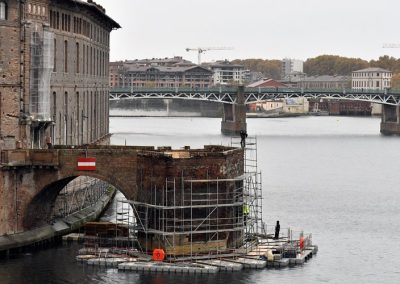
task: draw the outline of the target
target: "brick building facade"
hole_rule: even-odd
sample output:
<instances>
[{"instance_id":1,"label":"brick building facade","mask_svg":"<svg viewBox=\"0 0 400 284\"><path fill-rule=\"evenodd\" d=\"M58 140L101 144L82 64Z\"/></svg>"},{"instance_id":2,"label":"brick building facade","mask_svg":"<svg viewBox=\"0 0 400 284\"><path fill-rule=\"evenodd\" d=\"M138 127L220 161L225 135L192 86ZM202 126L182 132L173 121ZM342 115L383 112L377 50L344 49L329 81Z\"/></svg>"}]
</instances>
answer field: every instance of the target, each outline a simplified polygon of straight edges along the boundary
<instances>
[{"instance_id":1,"label":"brick building facade","mask_svg":"<svg viewBox=\"0 0 400 284\"><path fill-rule=\"evenodd\" d=\"M47 143L58 144L83 144L96 142L108 134L108 72L110 31L120 26L105 14L104 8L91 1L85 2L78 0L31 0L0 0L0 79L0 149L27 148L45 148Z\"/></svg>"}]
</instances>

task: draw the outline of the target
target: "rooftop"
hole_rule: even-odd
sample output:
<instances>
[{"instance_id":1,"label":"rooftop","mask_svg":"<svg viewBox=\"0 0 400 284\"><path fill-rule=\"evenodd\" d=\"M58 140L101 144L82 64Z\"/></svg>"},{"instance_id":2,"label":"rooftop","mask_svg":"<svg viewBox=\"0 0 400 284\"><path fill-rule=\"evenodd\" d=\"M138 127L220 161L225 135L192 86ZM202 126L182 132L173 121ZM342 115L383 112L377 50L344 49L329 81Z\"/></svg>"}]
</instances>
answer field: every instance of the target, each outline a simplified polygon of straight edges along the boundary
<instances>
[{"instance_id":1,"label":"rooftop","mask_svg":"<svg viewBox=\"0 0 400 284\"><path fill-rule=\"evenodd\" d=\"M203 72L211 73L211 71L205 68L198 66L146 66L129 64L125 65L127 72L146 72L150 70L151 69L153 69L159 72L183 72L181 73L188 71L192 69L196 69L197 68L202 69Z\"/></svg>"},{"instance_id":2,"label":"rooftop","mask_svg":"<svg viewBox=\"0 0 400 284\"><path fill-rule=\"evenodd\" d=\"M315 76L305 77L301 80L304 82L326 82L330 81L331 82L344 81L348 81L351 79L347 76L334 76L326 75L323 75L319 76Z\"/></svg>"},{"instance_id":3,"label":"rooftop","mask_svg":"<svg viewBox=\"0 0 400 284\"><path fill-rule=\"evenodd\" d=\"M353 73L366 72L387 72L391 73L391 71L389 70L377 67L369 67L371 68L360 69L362 70L353 71Z\"/></svg>"},{"instance_id":4,"label":"rooftop","mask_svg":"<svg viewBox=\"0 0 400 284\"><path fill-rule=\"evenodd\" d=\"M234 64L227 60L223 60L225 61L219 61L207 63L204 63L201 65L207 68L216 68L220 67L225 68L244 68L244 66L239 64Z\"/></svg>"},{"instance_id":5,"label":"rooftop","mask_svg":"<svg viewBox=\"0 0 400 284\"><path fill-rule=\"evenodd\" d=\"M104 7L99 4L98 4L92 0L88 0L87 2L82 0L67 0L70 2L75 3L73 4L84 6L97 13L99 13L111 23L112 27L117 29L122 27L119 24L106 14L106 11ZM60 1L63 2L65 1Z\"/></svg>"},{"instance_id":6,"label":"rooftop","mask_svg":"<svg viewBox=\"0 0 400 284\"><path fill-rule=\"evenodd\" d=\"M286 87L288 86L280 82L270 78L265 78L256 82L254 82L248 85L247 87L251 88L260 87Z\"/></svg>"}]
</instances>

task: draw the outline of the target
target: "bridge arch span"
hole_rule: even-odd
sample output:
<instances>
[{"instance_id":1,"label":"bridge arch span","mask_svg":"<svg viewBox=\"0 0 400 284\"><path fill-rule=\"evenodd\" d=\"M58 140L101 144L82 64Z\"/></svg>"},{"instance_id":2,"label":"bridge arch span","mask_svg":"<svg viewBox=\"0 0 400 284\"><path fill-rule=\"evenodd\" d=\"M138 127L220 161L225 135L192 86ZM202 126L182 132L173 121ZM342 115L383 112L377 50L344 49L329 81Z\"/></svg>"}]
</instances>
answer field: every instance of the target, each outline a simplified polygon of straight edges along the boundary
<instances>
[{"instance_id":1,"label":"bridge arch span","mask_svg":"<svg viewBox=\"0 0 400 284\"><path fill-rule=\"evenodd\" d=\"M13 213L18 212L18 216L16 216L18 231L24 231L47 224L50 218L54 202L62 189L70 182L81 175L96 178L113 186L120 191L127 199L141 202L152 199L152 190L161 191L156 196L160 197L166 185L166 178L196 178L203 179L211 177L216 178L229 178L238 176L243 173L243 150L230 147L216 146L206 146L202 149L189 149L173 150L169 147L162 147L158 149L151 147L119 146L89 146L89 148L69 146L56 146L56 149L40 150L23 150L5 151L2 156L5 163L2 169L7 172L7 182L15 182L12 187L17 188L18 209ZM95 169L87 171L78 168L78 160L83 157L95 158ZM10 194L10 204L15 196ZM13 229L3 228L6 233ZM10 215L10 226L14 224Z\"/></svg>"},{"instance_id":2,"label":"bridge arch span","mask_svg":"<svg viewBox=\"0 0 400 284\"><path fill-rule=\"evenodd\" d=\"M32 229L48 225L51 221L52 215L54 211L54 206L58 197L59 197L61 191L72 181L79 177L90 177L107 183L123 193L127 197L132 196L132 191L125 188L123 182L116 181L108 175L103 175L95 173L87 174L76 176L61 177L61 178L46 185L43 188L39 188L35 195L28 201L26 208L25 216L23 216L23 228L28 229Z\"/></svg>"},{"instance_id":3,"label":"bridge arch span","mask_svg":"<svg viewBox=\"0 0 400 284\"><path fill-rule=\"evenodd\" d=\"M88 176L105 182L113 186L122 192L127 198L135 200L137 196L137 158L139 149L154 148L152 147L142 147L94 146L88 149L70 146L66 148L60 146L55 149L47 150L27 150L15 151L15 155L19 157L25 156L25 159L13 163L17 170L8 171L12 177L9 180L16 180L16 186L20 188L19 193L19 217L17 222L19 230L26 230L39 227L43 225L48 224L54 203L61 190L71 181L80 176ZM96 158L96 170L92 171L83 171L78 169L78 159L86 156ZM31 169L26 169L26 165L36 165ZM13 156L11 153L7 159L12 160ZM17 172L20 163L22 168Z\"/></svg>"}]
</instances>

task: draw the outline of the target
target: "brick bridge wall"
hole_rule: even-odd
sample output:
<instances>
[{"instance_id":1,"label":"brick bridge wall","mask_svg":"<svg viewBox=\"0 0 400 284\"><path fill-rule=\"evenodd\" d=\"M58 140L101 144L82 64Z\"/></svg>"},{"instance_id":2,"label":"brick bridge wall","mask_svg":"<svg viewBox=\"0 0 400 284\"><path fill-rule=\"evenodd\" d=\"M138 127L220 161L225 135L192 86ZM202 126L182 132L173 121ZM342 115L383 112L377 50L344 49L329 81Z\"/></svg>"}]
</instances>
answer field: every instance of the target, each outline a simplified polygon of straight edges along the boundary
<instances>
[{"instance_id":1,"label":"brick bridge wall","mask_svg":"<svg viewBox=\"0 0 400 284\"><path fill-rule=\"evenodd\" d=\"M59 193L66 184L78 176L88 176L104 180L118 189L129 199L138 201L138 195L147 196L140 191L148 189L150 184L165 184L165 179L170 176L181 175L182 169L189 172L192 177L204 177L207 169L216 177L230 177L243 173L243 150L217 146L213 147L209 146L201 150L185 150L189 155L185 154L183 159L171 153L180 151L171 151L167 149L160 149L156 150L152 147L89 146L87 150L83 148L58 148L46 150L10 150L1 152L0 199L0 235L17 233L47 224L56 198ZM96 157L96 171L77 171L77 158L86 156L86 152L88 157Z\"/></svg>"}]
</instances>

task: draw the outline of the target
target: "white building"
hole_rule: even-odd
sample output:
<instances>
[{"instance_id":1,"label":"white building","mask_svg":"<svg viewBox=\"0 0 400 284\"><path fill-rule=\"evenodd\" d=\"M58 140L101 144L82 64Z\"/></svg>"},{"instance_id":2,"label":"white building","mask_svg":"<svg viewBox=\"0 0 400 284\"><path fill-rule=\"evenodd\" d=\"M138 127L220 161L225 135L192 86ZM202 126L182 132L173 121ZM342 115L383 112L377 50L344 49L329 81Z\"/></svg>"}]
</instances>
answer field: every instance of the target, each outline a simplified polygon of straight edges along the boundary
<instances>
[{"instance_id":1,"label":"white building","mask_svg":"<svg viewBox=\"0 0 400 284\"><path fill-rule=\"evenodd\" d=\"M213 73L213 84L216 85L240 84L244 84L250 80L250 71L245 69L243 65L233 64L231 62L224 60L226 61L218 61L214 63L205 63L201 66L210 69Z\"/></svg>"},{"instance_id":2,"label":"white building","mask_svg":"<svg viewBox=\"0 0 400 284\"><path fill-rule=\"evenodd\" d=\"M391 87L391 83L392 73L391 71L380 68L367 68L365 69L359 70L352 72L352 88L359 90L363 89L366 90L383 90Z\"/></svg>"},{"instance_id":3,"label":"white building","mask_svg":"<svg viewBox=\"0 0 400 284\"><path fill-rule=\"evenodd\" d=\"M282 61L282 66L281 71L282 69L281 78L283 80L290 80L291 75L294 74L303 73L303 61L301 60L286 58L285 57Z\"/></svg>"},{"instance_id":4,"label":"white building","mask_svg":"<svg viewBox=\"0 0 400 284\"><path fill-rule=\"evenodd\" d=\"M391 84L392 72L388 70L383 69L374 67L375 68L368 68L352 72L352 88L358 90L382 90L390 88ZM379 115L382 113L382 109L381 105L377 104L372 104L372 115Z\"/></svg>"}]
</instances>

